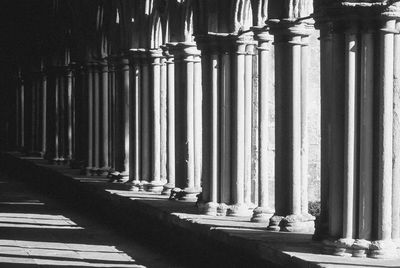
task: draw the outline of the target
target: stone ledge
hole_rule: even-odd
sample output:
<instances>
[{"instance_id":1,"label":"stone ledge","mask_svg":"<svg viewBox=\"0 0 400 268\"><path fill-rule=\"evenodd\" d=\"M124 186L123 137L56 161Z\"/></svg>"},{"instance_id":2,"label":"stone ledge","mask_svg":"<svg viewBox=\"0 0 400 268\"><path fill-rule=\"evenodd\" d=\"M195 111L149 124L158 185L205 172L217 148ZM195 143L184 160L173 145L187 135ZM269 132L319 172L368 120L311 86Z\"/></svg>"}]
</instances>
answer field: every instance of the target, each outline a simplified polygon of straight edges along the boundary
<instances>
[{"instance_id":1,"label":"stone ledge","mask_svg":"<svg viewBox=\"0 0 400 268\"><path fill-rule=\"evenodd\" d=\"M169 201L167 196L146 192L134 192L129 190L129 186L122 184L109 183L107 178L98 176L81 176L78 171L62 165L51 165L41 158L33 157L25 157L16 153L1 153L0 158L0 167L12 175L26 180L34 186L50 193L52 192L68 201L84 207L94 213L107 214L108 218L121 228L147 237L151 240L155 239L166 246L171 242L175 252L185 254L192 246L195 252L192 257L197 257L196 262L200 262L198 258L214 258L210 255L214 249L215 257L219 260L211 260L212 266L219 267L229 267L234 263L236 267L258 267L262 266L271 267L400 267L400 259L394 260L378 260L372 259L330 256L322 254L323 247L321 243L312 240L312 234L273 232L266 230L266 224L250 222L250 217L235 217L198 215L194 202ZM175 244L168 239L176 239Z\"/></svg>"}]
</instances>

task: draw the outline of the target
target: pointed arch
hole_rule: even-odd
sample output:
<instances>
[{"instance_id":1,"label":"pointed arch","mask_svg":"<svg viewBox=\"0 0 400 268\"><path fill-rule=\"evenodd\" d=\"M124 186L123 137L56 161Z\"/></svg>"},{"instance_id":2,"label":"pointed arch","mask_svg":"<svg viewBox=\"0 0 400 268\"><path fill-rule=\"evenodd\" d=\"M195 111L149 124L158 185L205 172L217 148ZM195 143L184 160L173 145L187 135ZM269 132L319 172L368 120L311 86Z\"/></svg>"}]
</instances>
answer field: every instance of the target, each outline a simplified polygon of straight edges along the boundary
<instances>
[{"instance_id":1,"label":"pointed arch","mask_svg":"<svg viewBox=\"0 0 400 268\"><path fill-rule=\"evenodd\" d=\"M250 0L236 0L234 12L233 25L234 27L233 32L237 32L249 30L253 25L253 9Z\"/></svg>"},{"instance_id":2,"label":"pointed arch","mask_svg":"<svg viewBox=\"0 0 400 268\"><path fill-rule=\"evenodd\" d=\"M187 42L193 42L194 40L194 12L191 4L190 1L187 5L184 18L184 33L183 31L184 41Z\"/></svg>"},{"instance_id":3,"label":"pointed arch","mask_svg":"<svg viewBox=\"0 0 400 268\"><path fill-rule=\"evenodd\" d=\"M158 11L156 10L154 10L152 19L151 23L151 27L150 44L150 48L157 48L161 46L164 42L163 41L163 35L161 18Z\"/></svg>"}]
</instances>

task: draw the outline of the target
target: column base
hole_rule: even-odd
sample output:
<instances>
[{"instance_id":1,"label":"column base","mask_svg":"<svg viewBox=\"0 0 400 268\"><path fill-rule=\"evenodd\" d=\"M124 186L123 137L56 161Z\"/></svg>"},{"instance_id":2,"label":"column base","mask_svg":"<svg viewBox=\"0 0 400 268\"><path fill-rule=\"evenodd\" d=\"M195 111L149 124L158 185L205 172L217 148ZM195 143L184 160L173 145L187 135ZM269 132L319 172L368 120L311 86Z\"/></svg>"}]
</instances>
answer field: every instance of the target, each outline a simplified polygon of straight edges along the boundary
<instances>
[{"instance_id":1,"label":"column base","mask_svg":"<svg viewBox=\"0 0 400 268\"><path fill-rule=\"evenodd\" d=\"M244 204L236 204L229 206L229 207L227 211L227 216L237 217L241 217L250 216L251 214L251 210Z\"/></svg>"},{"instance_id":2,"label":"column base","mask_svg":"<svg viewBox=\"0 0 400 268\"><path fill-rule=\"evenodd\" d=\"M371 258L380 259L385 259L398 258L399 256L398 252L397 251L397 247L395 243L391 240L377 240L379 241L374 241L371 243L370 250L370 256Z\"/></svg>"},{"instance_id":3,"label":"column base","mask_svg":"<svg viewBox=\"0 0 400 268\"><path fill-rule=\"evenodd\" d=\"M217 211L219 204L215 202L209 202L207 203L198 203L199 213L204 214L210 216L217 216Z\"/></svg>"},{"instance_id":4,"label":"column base","mask_svg":"<svg viewBox=\"0 0 400 268\"><path fill-rule=\"evenodd\" d=\"M97 170L97 175L102 176L108 174L108 172L110 169L110 167L102 167Z\"/></svg>"},{"instance_id":5,"label":"column base","mask_svg":"<svg viewBox=\"0 0 400 268\"><path fill-rule=\"evenodd\" d=\"M164 185L163 188L162 192L161 193L162 195L166 195L170 196L171 194L172 189L176 188L174 187L176 186L170 183L168 183Z\"/></svg>"},{"instance_id":6,"label":"column base","mask_svg":"<svg viewBox=\"0 0 400 268\"><path fill-rule=\"evenodd\" d=\"M178 199L184 201L196 202L198 199L198 195L200 192L200 191L194 188L185 188L184 190L183 188L182 196Z\"/></svg>"},{"instance_id":7,"label":"column base","mask_svg":"<svg viewBox=\"0 0 400 268\"><path fill-rule=\"evenodd\" d=\"M225 216L227 215L227 211L229 207L229 206L224 203L220 203L217 208L216 215L219 216Z\"/></svg>"},{"instance_id":8,"label":"column base","mask_svg":"<svg viewBox=\"0 0 400 268\"><path fill-rule=\"evenodd\" d=\"M161 193L163 189L163 184L159 181L153 181L149 183L147 189L150 192L157 193Z\"/></svg>"},{"instance_id":9,"label":"column base","mask_svg":"<svg viewBox=\"0 0 400 268\"><path fill-rule=\"evenodd\" d=\"M139 192L140 186L140 181L138 180L131 180L133 181L128 180L125 184L131 187L130 188L129 190L135 192Z\"/></svg>"},{"instance_id":10,"label":"column base","mask_svg":"<svg viewBox=\"0 0 400 268\"><path fill-rule=\"evenodd\" d=\"M346 257L353 257L364 258L368 257L378 259L391 259L398 258L399 256L396 245L393 241L389 240L367 241L369 240L360 239L342 238L334 241L332 240L324 240L323 242L325 253L331 255Z\"/></svg>"},{"instance_id":11,"label":"column base","mask_svg":"<svg viewBox=\"0 0 400 268\"><path fill-rule=\"evenodd\" d=\"M269 220L269 226L268 224L267 230L274 231L280 231L280 226L281 222L284 217L283 216L273 215Z\"/></svg>"},{"instance_id":12,"label":"column base","mask_svg":"<svg viewBox=\"0 0 400 268\"><path fill-rule=\"evenodd\" d=\"M253 210L253 214L251 220L252 222L265 223L269 222L270 219L274 213L271 209L264 207L257 207Z\"/></svg>"},{"instance_id":13,"label":"column base","mask_svg":"<svg viewBox=\"0 0 400 268\"><path fill-rule=\"evenodd\" d=\"M281 224L281 231L290 232L310 232L314 233L315 229L315 217L309 214L302 214L300 215L289 215L283 218Z\"/></svg>"}]
</instances>

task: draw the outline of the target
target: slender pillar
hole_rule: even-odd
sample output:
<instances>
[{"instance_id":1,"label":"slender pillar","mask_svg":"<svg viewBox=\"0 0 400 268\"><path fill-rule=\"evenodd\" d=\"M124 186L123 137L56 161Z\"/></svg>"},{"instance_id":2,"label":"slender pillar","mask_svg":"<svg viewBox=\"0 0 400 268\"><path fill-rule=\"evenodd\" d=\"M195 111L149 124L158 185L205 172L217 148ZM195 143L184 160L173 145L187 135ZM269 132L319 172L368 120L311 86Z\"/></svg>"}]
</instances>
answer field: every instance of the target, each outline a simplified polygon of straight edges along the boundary
<instances>
[{"instance_id":1,"label":"slender pillar","mask_svg":"<svg viewBox=\"0 0 400 268\"><path fill-rule=\"evenodd\" d=\"M245 64L246 42L240 39L237 44L235 59L234 63L235 69L234 78L235 76L234 91L234 126L233 135L234 141L233 148L234 154L233 152L232 194L232 199L233 205L228 210L227 215L232 216L247 216L250 212L247 205L245 203L245 179L246 163L245 150L246 124L246 103L249 101L246 99L245 78Z\"/></svg>"},{"instance_id":2,"label":"slender pillar","mask_svg":"<svg viewBox=\"0 0 400 268\"><path fill-rule=\"evenodd\" d=\"M170 45L163 47L163 54L166 58L167 78L167 129L168 133L167 138L167 157L168 161L167 172L167 184L164 185L163 194L170 195L171 191L175 186L175 77L174 58L169 52Z\"/></svg>"},{"instance_id":3,"label":"slender pillar","mask_svg":"<svg viewBox=\"0 0 400 268\"><path fill-rule=\"evenodd\" d=\"M302 80L306 74L306 71L301 71L302 68L309 69L302 60L303 48L302 37L310 34L309 26L307 23L299 24L293 24L289 22L270 20L271 33L275 36L275 68L276 130L275 183L275 215L271 217L268 229L277 231L279 230L293 232L310 232L314 231L314 217L304 212L307 208L302 208L302 204L306 203L302 198L307 198L306 193L302 192L302 184L306 184L307 178L302 178L302 107L307 106L306 99L302 99L303 92L308 89L302 87Z\"/></svg>"},{"instance_id":4,"label":"slender pillar","mask_svg":"<svg viewBox=\"0 0 400 268\"><path fill-rule=\"evenodd\" d=\"M211 36L198 36L196 40L201 51L202 67L203 109L202 114L203 137L202 142L203 150L201 179L202 183L202 193L198 203L200 212L209 215L217 215L217 210L219 206L218 194L219 192L219 172L220 168L219 155L220 138L219 129L220 117L219 119L220 103L219 87L220 79L219 75L221 68L217 44L216 40L217 36Z\"/></svg>"},{"instance_id":5,"label":"slender pillar","mask_svg":"<svg viewBox=\"0 0 400 268\"><path fill-rule=\"evenodd\" d=\"M87 147L88 151L87 156L88 154L87 171L90 173L94 166L93 152L94 152L93 146L94 144L93 136L94 132L93 113L93 102L94 98L93 89L93 67L90 63L87 66L87 103L87 119L88 117L87 126L87 138L88 136L87 142L88 140Z\"/></svg>"},{"instance_id":6,"label":"slender pillar","mask_svg":"<svg viewBox=\"0 0 400 268\"><path fill-rule=\"evenodd\" d=\"M93 173L100 174L99 170L100 168L100 94L101 96L100 89L100 73L99 66L97 63L93 65L93 136L93 170L92 168Z\"/></svg>"},{"instance_id":7,"label":"slender pillar","mask_svg":"<svg viewBox=\"0 0 400 268\"><path fill-rule=\"evenodd\" d=\"M195 57L198 57L199 52L196 48L194 43L178 43L172 51L175 57L175 64L179 71L175 73L176 86L177 90L177 99L182 101L176 104L177 116L179 116L179 124L176 124L176 128L181 128L177 137L177 145L179 157L179 166L185 172L181 175L184 177L184 181L180 182L177 186L183 188L183 193L182 200L191 201L197 201L197 196L200 192L200 180L197 176L197 186L195 177L196 171L196 162L199 163L201 159L196 158L195 145L195 129L196 125L195 118L195 108L197 108L197 117L201 111L199 105L199 101L201 106L201 99L195 101L195 89L199 90L199 84L194 83L200 83L199 73L195 75ZM201 131L201 127L197 126L197 130ZM199 72L199 68L196 71Z\"/></svg>"},{"instance_id":8,"label":"slender pillar","mask_svg":"<svg viewBox=\"0 0 400 268\"><path fill-rule=\"evenodd\" d=\"M398 248L400 248L400 180L400 64L395 64L400 62L400 33L396 33L394 37L394 79L393 102L394 100L393 109L393 176L392 197L393 201L392 210L392 215L393 219L392 224L392 237ZM400 32L400 22L399 19L396 23L396 30Z\"/></svg>"},{"instance_id":9,"label":"slender pillar","mask_svg":"<svg viewBox=\"0 0 400 268\"><path fill-rule=\"evenodd\" d=\"M167 60L164 56L160 60L160 181L164 186L167 182L167 66L166 62Z\"/></svg>"},{"instance_id":10,"label":"slender pillar","mask_svg":"<svg viewBox=\"0 0 400 268\"><path fill-rule=\"evenodd\" d=\"M196 192L200 193L201 191L202 161L203 156L202 151L202 138L203 134L202 127L202 104L203 100L202 93L202 84L201 61L200 54L198 53L193 57L194 65L194 78L193 82L194 86L194 144L194 155L195 159L194 168L194 188Z\"/></svg>"},{"instance_id":11,"label":"slender pillar","mask_svg":"<svg viewBox=\"0 0 400 268\"><path fill-rule=\"evenodd\" d=\"M41 135L42 133L42 141L41 146L42 144L41 153L42 157L46 156L47 148L47 119L46 121L47 115L47 75L42 68L41 79L41 92L42 100L41 98L42 112L41 117L42 122L41 127L42 125Z\"/></svg>"},{"instance_id":12,"label":"slender pillar","mask_svg":"<svg viewBox=\"0 0 400 268\"><path fill-rule=\"evenodd\" d=\"M245 57L245 66L244 64L245 72L244 79L245 101L244 140L244 165L245 163L244 172L244 203L250 208L254 208L255 206L252 202L253 193L252 188L252 172L253 162L252 164L253 156L253 136L252 138L253 130L253 88L253 62L255 43L253 42L249 42L246 44ZM248 210L247 213L251 213Z\"/></svg>"},{"instance_id":13,"label":"slender pillar","mask_svg":"<svg viewBox=\"0 0 400 268\"><path fill-rule=\"evenodd\" d=\"M109 74L108 65L106 61L101 64L101 79L100 98L101 98L99 111L101 119L101 137L100 135L101 140L100 144L101 154L100 161L101 173L107 172L110 168L110 163L109 156L110 158L109 149L110 136L109 129Z\"/></svg>"},{"instance_id":14,"label":"slender pillar","mask_svg":"<svg viewBox=\"0 0 400 268\"><path fill-rule=\"evenodd\" d=\"M232 181L231 182L232 166L232 160L231 162L232 154L231 123L232 117L232 87L233 81L231 81L231 61L231 53L229 49L221 55L221 71L223 79L221 82L223 83L222 88L222 92L221 97L223 101L222 105L221 128L221 133L220 135L222 156L221 161L221 185L220 190L221 199L220 201L225 204L229 204L231 201L231 191L225 189L231 189Z\"/></svg>"},{"instance_id":15,"label":"slender pillar","mask_svg":"<svg viewBox=\"0 0 400 268\"><path fill-rule=\"evenodd\" d=\"M66 72L66 84L67 110L66 108L67 114L67 154L66 156L68 161L70 161L75 158L74 157L73 145L74 143L73 128L74 119L73 94L73 74L72 69L69 68L71 67L67 67Z\"/></svg>"},{"instance_id":16,"label":"slender pillar","mask_svg":"<svg viewBox=\"0 0 400 268\"><path fill-rule=\"evenodd\" d=\"M125 178L129 178L129 141L130 119L129 111L130 99L130 68L128 59L123 58L121 61L121 87L123 100L122 98L121 102L122 108L123 128L122 132L123 136L123 141L122 139L123 147L122 145L123 151L123 168L120 175Z\"/></svg>"},{"instance_id":17,"label":"slender pillar","mask_svg":"<svg viewBox=\"0 0 400 268\"><path fill-rule=\"evenodd\" d=\"M109 59L109 69L108 67L109 75L109 88L108 86L109 92L109 108L110 106L109 113L110 113L109 118L109 129L110 141L109 145L110 155L110 166L109 175L116 170L117 147L117 143L116 139L117 135L117 125L116 127L117 122L116 93L116 86L115 64Z\"/></svg>"},{"instance_id":18,"label":"slender pillar","mask_svg":"<svg viewBox=\"0 0 400 268\"><path fill-rule=\"evenodd\" d=\"M272 38L269 34L266 28L255 29L255 37L259 43L257 48L259 57L258 59L259 65L259 72L258 76L259 82L259 107L258 105L259 113L259 162L258 166L259 170L258 175L258 206L254 210L251 220L255 222L268 222L273 213L273 211L269 203L268 165L271 160L268 155L269 133L269 113L268 109L270 99L269 92L269 71L268 67L269 51L270 42Z\"/></svg>"},{"instance_id":19,"label":"slender pillar","mask_svg":"<svg viewBox=\"0 0 400 268\"><path fill-rule=\"evenodd\" d=\"M140 151L141 149L141 132L140 134L141 126L140 128L141 120L141 93L140 95L141 84L140 59L138 55L134 55L132 59L134 61L131 63L132 69L132 87L133 85L132 94L131 116L133 117L133 121L131 125L131 138L130 145L131 143L130 171L130 181L132 181L134 190L138 190L140 185L141 159Z\"/></svg>"},{"instance_id":20,"label":"slender pillar","mask_svg":"<svg viewBox=\"0 0 400 268\"><path fill-rule=\"evenodd\" d=\"M149 69L149 63L147 55L145 51L141 51L141 62L142 66L141 73L141 99L142 103L141 108L141 135L142 139L141 150L141 179L146 182L150 181L151 177L151 151L150 138L151 134L150 115L150 102Z\"/></svg>"},{"instance_id":21,"label":"slender pillar","mask_svg":"<svg viewBox=\"0 0 400 268\"><path fill-rule=\"evenodd\" d=\"M152 150L151 161L152 169L151 180L149 186L149 190L153 192L161 192L163 188L160 175L161 162L161 141L160 136L161 132L160 125L160 92L161 88L160 73L160 64L162 55L160 50L151 50L150 53L151 62L152 92L151 106L152 108L152 121L151 119L152 127L152 135L151 146Z\"/></svg>"}]
</instances>

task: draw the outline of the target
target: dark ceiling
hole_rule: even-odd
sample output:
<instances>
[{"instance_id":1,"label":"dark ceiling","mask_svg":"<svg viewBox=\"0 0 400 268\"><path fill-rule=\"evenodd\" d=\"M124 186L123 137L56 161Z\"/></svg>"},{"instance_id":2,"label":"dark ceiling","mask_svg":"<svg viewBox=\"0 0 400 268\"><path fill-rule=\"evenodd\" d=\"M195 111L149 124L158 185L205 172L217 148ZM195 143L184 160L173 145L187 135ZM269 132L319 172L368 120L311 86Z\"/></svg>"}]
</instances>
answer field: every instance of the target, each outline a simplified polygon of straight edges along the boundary
<instances>
[{"instance_id":1,"label":"dark ceiling","mask_svg":"<svg viewBox=\"0 0 400 268\"><path fill-rule=\"evenodd\" d=\"M13 64L19 61L23 61L36 54L40 51L47 48L48 44L47 39L51 38L51 32L53 0L1 0L0 19L0 64Z\"/></svg>"}]
</instances>

